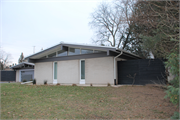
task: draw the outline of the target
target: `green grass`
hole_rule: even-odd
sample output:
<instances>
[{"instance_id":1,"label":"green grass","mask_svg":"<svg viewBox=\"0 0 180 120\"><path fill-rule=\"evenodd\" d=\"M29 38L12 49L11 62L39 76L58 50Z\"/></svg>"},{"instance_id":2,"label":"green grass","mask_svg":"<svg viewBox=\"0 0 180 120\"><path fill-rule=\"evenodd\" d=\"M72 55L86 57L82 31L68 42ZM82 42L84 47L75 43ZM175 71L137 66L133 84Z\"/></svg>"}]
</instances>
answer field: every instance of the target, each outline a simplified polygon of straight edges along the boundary
<instances>
[{"instance_id":1,"label":"green grass","mask_svg":"<svg viewBox=\"0 0 180 120\"><path fill-rule=\"evenodd\" d=\"M1 119L56 119L54 118L63 119L103 119L126 118L136 118L134 119L142 118L143 114L137 112L137 115L135 112L137 111L131 106L136 106L136 108L141 109L142 107L138 104L133 102L134 97L131 97L132 92L127 90L131 87L122 87L118 88L108 87L89 87L67 86L51 86L21 85L16 83L12 83L8 84L4 83L1 86ZM148 110L151 111L153 110ZM160 114L162 113L157 113Z\"/></svg>"}]
</instances>

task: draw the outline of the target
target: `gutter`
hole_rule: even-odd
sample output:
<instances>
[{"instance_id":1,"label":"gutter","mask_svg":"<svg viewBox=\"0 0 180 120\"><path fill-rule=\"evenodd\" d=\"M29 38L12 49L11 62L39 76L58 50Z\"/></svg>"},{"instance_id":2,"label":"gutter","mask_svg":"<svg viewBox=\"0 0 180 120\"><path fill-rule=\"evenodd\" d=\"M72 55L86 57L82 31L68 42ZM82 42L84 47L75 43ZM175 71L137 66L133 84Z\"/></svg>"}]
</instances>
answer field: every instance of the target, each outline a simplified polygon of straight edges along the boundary
<instances>
[{"instance_id":1,"label":"gutter","mask_svg":"<svg viewBox=\"0 0 180 120\"><path fill-rule=\"evenodd\" d=\"M116 63L116 58L122 55L123 53L123 51L120 51L122 52L118 55L114 57L114 85L116 85L116 78L117 68L116 70L117 63L116 65L117 61Z\"/></svg>"}]
</instances>

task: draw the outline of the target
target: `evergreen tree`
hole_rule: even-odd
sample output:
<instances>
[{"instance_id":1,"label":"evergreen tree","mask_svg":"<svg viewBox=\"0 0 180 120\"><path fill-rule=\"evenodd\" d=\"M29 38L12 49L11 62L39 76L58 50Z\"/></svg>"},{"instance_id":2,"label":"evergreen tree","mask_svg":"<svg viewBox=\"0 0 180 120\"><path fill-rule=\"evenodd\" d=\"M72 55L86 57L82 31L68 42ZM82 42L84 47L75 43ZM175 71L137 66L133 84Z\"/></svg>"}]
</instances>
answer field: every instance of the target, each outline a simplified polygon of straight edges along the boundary
<instances>
[{"instance_id":1,"label":"evergreen tree","mask_svg":"<svg viewBox=\"0 0 180 120\"><path fill-rule=\"evenodd\" d=\"M24 59L24 56L22 52L18 61L18 63L22 63Z\"/></svg>"}]
</instances>

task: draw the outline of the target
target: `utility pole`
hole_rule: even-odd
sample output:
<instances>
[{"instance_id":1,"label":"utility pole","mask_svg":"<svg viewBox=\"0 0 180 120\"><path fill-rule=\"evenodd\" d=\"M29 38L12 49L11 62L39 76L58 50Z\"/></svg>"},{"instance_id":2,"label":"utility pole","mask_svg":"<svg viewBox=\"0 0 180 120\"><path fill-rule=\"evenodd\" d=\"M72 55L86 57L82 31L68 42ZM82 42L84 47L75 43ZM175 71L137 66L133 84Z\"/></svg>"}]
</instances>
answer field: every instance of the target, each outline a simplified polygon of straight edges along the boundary
<instances>
[{"instance_id":1,"label":"utility pole","mask_svg":"<svg viewBox=\"0 0 180 120\"><path fill-rule=\"evenodd\" d=\"M33 46L33 53L35 53L35 46Z\"/></svg>"}]
</instances>

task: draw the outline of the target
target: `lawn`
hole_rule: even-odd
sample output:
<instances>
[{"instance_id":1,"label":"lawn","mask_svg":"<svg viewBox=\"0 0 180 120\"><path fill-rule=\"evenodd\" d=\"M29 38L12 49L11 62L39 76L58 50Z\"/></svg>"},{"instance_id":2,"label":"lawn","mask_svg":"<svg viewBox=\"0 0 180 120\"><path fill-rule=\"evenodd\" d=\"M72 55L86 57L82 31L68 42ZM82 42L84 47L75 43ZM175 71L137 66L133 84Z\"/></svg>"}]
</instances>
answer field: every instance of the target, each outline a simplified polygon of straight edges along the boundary
<instances>
[{"instance_id":1,"label":"lawn","mask_svg":"<svg viewBox=\"0 0 180 120\"><path fill-rule=\"evenodd\" d=\"M178 108L169 102L169 100L164 99L165 94L163 89L158 88L154 87L144 86L125 86L117 88L111 87L89 87L67 86L52 86L46 85L42 86L32 85L22 85L15 83L2 83L1 86L1 119L63 119L129 119L163 119L170 118L173 114Z\"/></svg>"}]
</instances>

